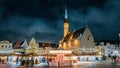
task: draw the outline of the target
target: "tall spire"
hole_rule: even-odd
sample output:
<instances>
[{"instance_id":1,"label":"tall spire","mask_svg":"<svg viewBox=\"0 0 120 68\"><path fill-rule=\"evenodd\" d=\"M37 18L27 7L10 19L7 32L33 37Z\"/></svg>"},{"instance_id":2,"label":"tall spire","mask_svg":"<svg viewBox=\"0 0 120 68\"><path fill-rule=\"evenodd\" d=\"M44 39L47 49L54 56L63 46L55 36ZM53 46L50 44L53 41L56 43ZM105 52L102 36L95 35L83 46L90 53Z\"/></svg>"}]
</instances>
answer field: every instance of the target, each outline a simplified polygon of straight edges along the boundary
<instances>
[{"instance_id":1,"label":"tall spire","mask_svg":"<svg viewBox=\"0 0 120 68\"><path fill-rule=\"evenodd\" d=\"M68 17L67 10L67 6L65 4L65 13L64 26L64 37L68 34L69 30L68 32L69 28Z\"/></svg>"},{"instance_id":2,"label":"tall spire","mask_svg":"<svg viewBox=\"0 0 120 68\"><path fill-rule=\"evenodd\" d=\"M67 6L65 4L65 19L69 18L68 17L67 10Z\"/></svg>"},{"instance_id":3,"label":"tall spire","mask_svg":"<svg viewBox=\"0 0 120 68\"><path fill-rule=\"evenodd\" d=\"M68 23L68 15L67 10L67 6L65 4L65 8L64 13L65 11L64 18L64 23Z\"/></svg>"}]
</instances>

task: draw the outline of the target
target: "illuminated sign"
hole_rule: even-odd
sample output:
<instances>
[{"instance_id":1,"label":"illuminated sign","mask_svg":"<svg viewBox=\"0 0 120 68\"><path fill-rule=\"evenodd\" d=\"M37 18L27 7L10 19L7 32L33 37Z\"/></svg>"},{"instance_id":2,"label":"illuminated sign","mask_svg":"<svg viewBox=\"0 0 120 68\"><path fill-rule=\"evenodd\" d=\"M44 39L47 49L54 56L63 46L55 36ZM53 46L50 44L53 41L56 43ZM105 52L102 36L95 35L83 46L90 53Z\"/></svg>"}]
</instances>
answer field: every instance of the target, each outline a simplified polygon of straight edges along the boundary
<instances>
[{"instance_id":1,"label":"illuminated sign","mask_svg":"<svg viewBox=\"0 0 120 68\"><path fill-rule=\"evenodd\" d=\"M71 54L72 52L73 51L65 50L53 50L48 52L51 54Z\"/></svg>"}]
</instances>

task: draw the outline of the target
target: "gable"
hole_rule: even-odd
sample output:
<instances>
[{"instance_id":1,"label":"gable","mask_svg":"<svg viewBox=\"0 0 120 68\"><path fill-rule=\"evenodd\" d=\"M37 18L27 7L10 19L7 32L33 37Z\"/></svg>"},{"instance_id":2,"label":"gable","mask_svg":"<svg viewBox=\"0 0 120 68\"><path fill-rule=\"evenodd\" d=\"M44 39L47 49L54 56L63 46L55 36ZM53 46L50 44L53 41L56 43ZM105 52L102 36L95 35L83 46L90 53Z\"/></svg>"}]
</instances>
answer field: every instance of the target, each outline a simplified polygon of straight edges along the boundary
<instances>
[{"instance_id":1,"label":"gable","mask_svg":"<svg viewBox=\"0 0 120 68\"><path fill-rule=\"evenodd\" d=\"M84 48L94 48L95 46L94 39L88 27L86 27L86 28L81 39L80 40L80 47L82 48L86 47Z\"/></svg>"},{"instance_id":2,"label":"gable","mask_svg":"<svg viewBox=\"0 0 120 68\"><path fill-rule=\"evenodd\" d=\"M20 43L18 42L16 42L13 48L17 48L20 47Z\"/></svg>"},{"instance_id":3,"label":"gable","mask_svg":"<svg viewBox=\"0 0 120 68\"><path fill-rule=\"evenodd\" d=\"M21 47L22 47L26 49L28 46L28 42L27 44L26 38L23 43L22 42Z\"/></svg>"}]
</instances>

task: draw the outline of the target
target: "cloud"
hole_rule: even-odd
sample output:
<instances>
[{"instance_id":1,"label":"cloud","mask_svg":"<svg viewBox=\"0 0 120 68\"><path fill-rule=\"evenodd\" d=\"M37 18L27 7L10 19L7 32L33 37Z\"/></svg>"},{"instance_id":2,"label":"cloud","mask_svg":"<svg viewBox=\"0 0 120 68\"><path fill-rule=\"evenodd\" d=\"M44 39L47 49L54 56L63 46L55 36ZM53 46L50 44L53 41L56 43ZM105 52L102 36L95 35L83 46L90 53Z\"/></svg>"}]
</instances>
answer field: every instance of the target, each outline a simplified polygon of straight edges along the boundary
<instances>
[{"instance_id":1,"label":"cloud","mask_svg":"<svg viewBox=\"0 0 120 68\"><path fill-rule=\"evenodd\" d=\"M0 29L1 33L0 36L0 40L6 39L13 40L23 40L26 38L31 39L29 38L34 37L38 40L41 41L48 40L46 41L54 40L59 41L63 36L63 29L64 11L64 7L65 1L63 0L22 0L0 0ZM120 19L120 9L119 0L67 0L68 16L68 18L70 29L68 30L73 31L75 28L76 30L85 26L85 19L87 16L88 22L88 24L95 38L95 40L104 40L102 39L116 40L117 38L117 33L120 32L119 29L120 23L119 25ZM85 10L87 10L86 12L85 14Z\"/></svg>"},{"instance_id":2,"label":"cloud","mask_svg":"<svg viewBox=\"0 0 120 68\"><path fill-rule=\"evenodd\" d=\"M118 4L119 2L119 0L116 2L114 0L108 1L107 0L103 3L100 4L102 5L98 5L94 4L92 6L92 2L91 5L87 5L86 11L87 10L88 10L87 13L87 15L85 15L81 12L83 11L84 13L83 8L79 7L80 8L76 8L80 10L72 9L73 13L72 11L70 15L69 14L71 22L70 24L72 25L72 31L73 29L74 28L78 28L82 26L85 25L85 21L84 18L87 17L89 26L91 30L93 35L94 35L96 41L97 40L103 39L110 40L117 40L118 38L118 36L117 36L120 31L119 32L119 28L120 24L117 22L120 22L119 17L120 19L120 11L119 9L120 5ZM75 25L76 23L77 25ZM78 27L76 26L80 26Z\"/></svg>"},{"instance_id":3,"label":"cloud","mask_svg":"<svg viewBox=\"0 0 120 68\"><path fill-rule=\"evenodd\" d=\"M59 32L58 30L62 28L60 26L60 28L58 27L59 25L52 23L52 24L48 21L43 19L35 18L30 18L22 16L18 16L18 15L16 16L10 16L10 17L6 22L5 20L4 24L0 25L0 27L1 35L0 33L1 40L5 39L17 41L17 40L20 41L21 41L27 38L29 39L33 37L34 37L38 40L41 41L45 40L44 41L46 40L44 39L52 41L50 40L53 39L52 42L54 41L57 42L54 40L58 40L62 37L58 34ZM59 36L61 37L57 37L57 35Z\"/></svg>"},{"instance_id":4,"label":"cloud","mask_svg":"<svg viewBox=\"0 0 120 68\"><path fill-rule=\"evenodd\" d=\"M117 40L118 38L118 33L120 32L119 29L120 24L118 23L120 22L119 18L120 14L120 10L117 8L120 7L120 5L116 5L118 4L116 2L112 0L112 1L107 2L104 6L105 7L101 9L100 7L100 9L98 8L92 7L89 11L88 15L90 24L92 24L92 26L90 26L95 28L93 28L94 30L93 29L94 36L98 39L106 39Z\"/></svg>"}]
</instances>

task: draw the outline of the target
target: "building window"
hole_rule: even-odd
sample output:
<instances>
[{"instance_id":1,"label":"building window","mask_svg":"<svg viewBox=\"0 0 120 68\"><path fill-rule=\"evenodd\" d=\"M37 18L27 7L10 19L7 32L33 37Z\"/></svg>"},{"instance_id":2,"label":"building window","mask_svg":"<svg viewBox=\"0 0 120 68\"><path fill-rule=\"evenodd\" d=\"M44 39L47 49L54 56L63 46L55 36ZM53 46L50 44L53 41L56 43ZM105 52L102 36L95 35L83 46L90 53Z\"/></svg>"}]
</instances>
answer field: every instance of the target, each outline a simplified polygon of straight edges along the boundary
<instances>
[{"instance_id":1,"label":"building window","mask_svg":"<svg viewBox=\"0 0 120 68\"><path fill-rule=\"evenodd\" d=\"M10 46L9 47L10 49Z\"/></svg>"},{"instance_id":2,"label":"building window","mask_svg":"<svg viewBox=\"0 0 120 68\"><path fill-rule=\"evenodd\" d=\"M7 44L5 47L7 48Z\"/></svg>"},{"instance_id":3,"label":"building window","mask_svg":"<svg viewBox=\"0 0 120 68\"><path fill-rule=\"evenodd\" d=\"M92 36L88 36L87 40L90 40L88 39Z\"/></svg>"},{"instance_id":4,"label":"building window","mask_svg":"<svg viewBox=\"0 0 120 68\"><path fill-rule=\"evenodd\" d=\"M89 40L89 37L86 39Z\"/></svg>"},{"instance_id":5,"label":"building window","mask_svg":"<svg viewBox=\"0 0 120 68\"><path fill-rule=\"evenodd\" d=\"M5 45L0 46L3 48L4 46Z\"/></svg>"}]
</instances>

